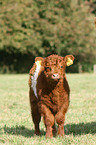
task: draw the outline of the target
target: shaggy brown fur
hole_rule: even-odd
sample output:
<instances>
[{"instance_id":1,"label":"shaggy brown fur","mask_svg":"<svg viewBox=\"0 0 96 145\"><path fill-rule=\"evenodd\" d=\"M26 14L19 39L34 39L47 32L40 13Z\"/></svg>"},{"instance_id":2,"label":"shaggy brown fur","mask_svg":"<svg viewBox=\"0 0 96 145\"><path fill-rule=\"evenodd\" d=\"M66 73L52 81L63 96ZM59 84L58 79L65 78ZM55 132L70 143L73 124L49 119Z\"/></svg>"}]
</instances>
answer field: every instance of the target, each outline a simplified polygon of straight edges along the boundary
<instances>
[{"instance_id":1,"label":"shaggy brown fur","mask_svg":"<svg viewBox=\"0 0 96 145\"><path fill-rule=\"evenodd\" d=\"M63 136L64 134L64 127L65 115L68 109L69 103L69 95L70 91L68 83L66 78L65 71L66 66L67 66L71 65L74 59L75 58L71 55L68 55L64 57L63 57L56 55L50 55L44 59L40 57L36 57L35 62L38 61L41 61L41 65L37 80L37 84L36 86L38 98L35 95L32 86L32 78L36 69L36 63L35 63L34 64L30 71L29 76L30 74L29 81L30 91L29 93L31 109L32 117L35 127L35 133L36 135L40 135L39 123L41 118L42 115L44 119L44 123L46 127L46 137L52 137L54 133L56 135L55 120L58 125L58 135ZM71 64L70 62L71 60Z\"/></svg>"}]
</instances>

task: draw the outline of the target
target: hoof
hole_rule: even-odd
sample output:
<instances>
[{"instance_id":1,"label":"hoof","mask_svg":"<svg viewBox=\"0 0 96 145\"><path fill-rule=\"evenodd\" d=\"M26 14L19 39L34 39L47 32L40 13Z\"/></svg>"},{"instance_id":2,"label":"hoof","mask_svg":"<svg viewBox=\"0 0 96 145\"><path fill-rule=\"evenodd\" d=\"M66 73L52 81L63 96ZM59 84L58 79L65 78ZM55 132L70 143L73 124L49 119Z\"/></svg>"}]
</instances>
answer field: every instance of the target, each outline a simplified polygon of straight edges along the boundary
<instances>
[{"instance_id":1,"label":"hoof","mask_svg":"<svg viewBox=\"0 0 96 145\"><path fill-rule=\"evenodd\" d=\"M35 132L34 135L35 137L37 135L38 136L42 135L41 134L39 130L38 132Z\"/></svg>"}]
</instances>

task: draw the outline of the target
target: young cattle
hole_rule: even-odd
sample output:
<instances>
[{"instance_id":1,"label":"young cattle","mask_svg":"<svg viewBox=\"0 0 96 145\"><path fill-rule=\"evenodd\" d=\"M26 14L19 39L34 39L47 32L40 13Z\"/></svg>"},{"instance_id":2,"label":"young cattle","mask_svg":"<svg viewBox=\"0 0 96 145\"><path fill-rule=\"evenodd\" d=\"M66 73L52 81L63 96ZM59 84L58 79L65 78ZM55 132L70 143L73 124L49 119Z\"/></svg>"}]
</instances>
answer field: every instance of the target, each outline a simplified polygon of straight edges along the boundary
<instances>
[{"instance_id":1,"label":"young cattle","mask_svg":"<svg viewBox=\"0 0 96 145\"><path fill-rule=\"evenodd\" d=\"M31 111L32 117L35 127L35 133L36 135L40 135L39 123L41 118L41 116L43 116L44 122L46 129L46 137L52 137L54 133L56 135L55 120L58 125L58 135L63 136L64 134L64 129L65 113L67 112L69 104L69 95L70 91L68 83L66 77L65 72L66 66L73 64L74 56L70 55L63 57L56 55L51 55L45 58L40 57L36 57L35 62L33 66L30 71L29 76L30 74L29 80L29 84L30 90L29 95L30 99Z\"/></svg>"}]
</instances>

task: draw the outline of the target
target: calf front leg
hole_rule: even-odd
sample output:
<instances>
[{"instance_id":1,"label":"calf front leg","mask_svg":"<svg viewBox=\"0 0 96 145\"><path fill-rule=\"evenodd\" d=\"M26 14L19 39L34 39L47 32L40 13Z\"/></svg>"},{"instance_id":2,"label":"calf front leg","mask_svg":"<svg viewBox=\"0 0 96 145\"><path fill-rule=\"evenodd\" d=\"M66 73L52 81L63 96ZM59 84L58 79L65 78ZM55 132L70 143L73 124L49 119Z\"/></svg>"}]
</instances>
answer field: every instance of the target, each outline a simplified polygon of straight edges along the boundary
<instances>
[{"instance_id":1,"label":"calf front leg","mask_svg":"<svg viewBox=\"0 0 96 145\"><path fill-rule=\"evenodd\" d=\"M65 115L68 109L69 103L70 102L66 99L64 104L62 106L58 113L55 115L55 118L58 125L58 135L63 136L64 136L64 127Z\"/></svg>"},{"instance_id":2,"label":"calf front leg","mask_svg":"<svg viewBox=\"0 0 96 145\"><path fill-rule=\"evenodd\" d=\"M55 116L56 121L58 125L58 135L63 136L64 136L64 124L65 118L65 114L62 114L62 112L58 112Z\"/></svg>"},{"instance_id":3,"label":"calf front leg","mask_svg":"<svg viewBox=\"0 0 96 145\"><path fill-rule=\"evenodd\" d=\"M54 124L54 117L49 108L45 105L41 105L41 113L44 119L44 121L46 128L46 137L53 137L52 128L52 127Z\"/></svg>"}]
</instances>

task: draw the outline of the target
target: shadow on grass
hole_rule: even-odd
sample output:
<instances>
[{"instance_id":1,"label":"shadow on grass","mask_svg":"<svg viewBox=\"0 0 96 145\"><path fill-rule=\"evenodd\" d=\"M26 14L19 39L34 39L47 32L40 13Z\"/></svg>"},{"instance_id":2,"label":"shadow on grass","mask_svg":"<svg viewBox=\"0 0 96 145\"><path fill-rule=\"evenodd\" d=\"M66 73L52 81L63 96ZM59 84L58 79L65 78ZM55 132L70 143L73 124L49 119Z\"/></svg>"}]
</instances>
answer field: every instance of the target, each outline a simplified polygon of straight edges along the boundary
<instances>
[{"instance_id":1,"label":"shadow on grass","mask_svg":"<svg viewBox=\"0 0 96 145\"><path fill-rule=\"evenodd\" d=\"M73 134L74 136L78 135L87 134L95 134L96 132L96 122L93 122L89 123L85 123L87 124L82 123L76 124L68 124L65 126L65 130L66 130L67 127L68 132L65 131L65 132L66 135ZM26 126L17 126L16 124L16 127L7 127L5 124L4 128L1 129L4 129L4 133L15 135L21 135L26 137L30 137L34 136L34 130L32 129L33 130L26 128L24 127ZM45 135L46 134L44 130L41 130L41 136Z\"/></svg>"},{"instance_id":2,"label":"shadow on grass","mask_svg":"<svg viewBox=\"0 0 96 145\"><path fill-rule=\"evenodd\" d=\"M30 137L34 136L34 130L32 129L33 130L26 128L24 127L26 126L17 126L16 124L16 127L7 127L5 124L4 129L4 133L15 135L21 135L26 137ZM41 136L45 135L45 131L41 130Z\"/></svg>"},{"instance_id":3,"label":"shadow on grass","mask_svg":"<svg viewBox=\"0 0 96 145\"><path fill-rule=\"evenodd\" d=\"M90 122L88 123L84 124L86 123L72 124L68 124L64 127L67 128L68 132L66 132L67 135L72 134L75 136L77 135L88 134L95 134L96 132L96 122Z\"/></svg>"}]
</instances>

